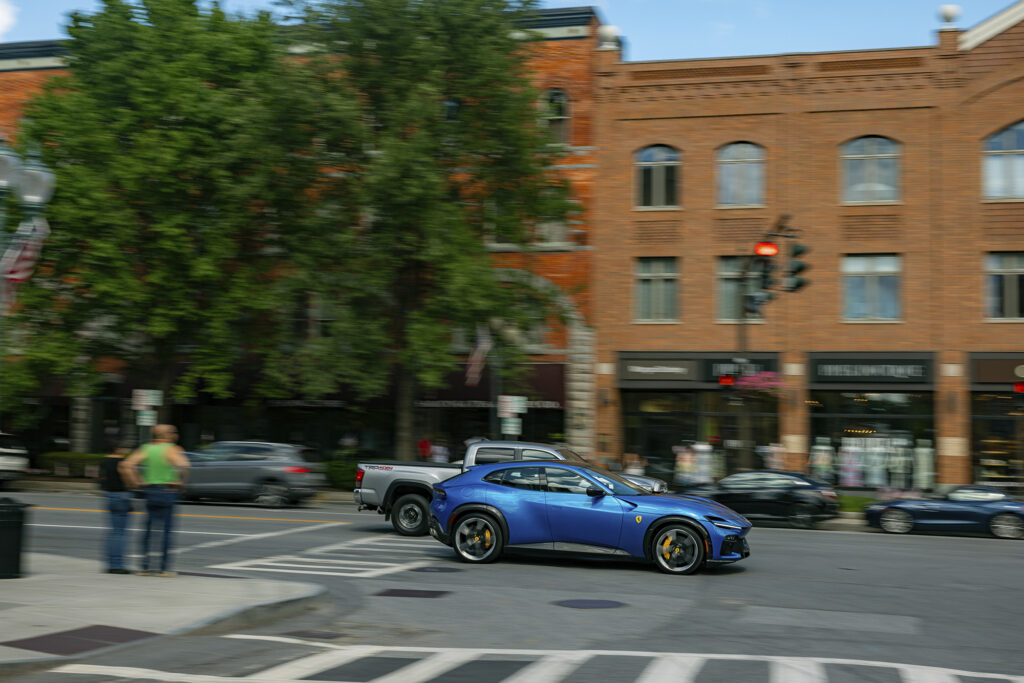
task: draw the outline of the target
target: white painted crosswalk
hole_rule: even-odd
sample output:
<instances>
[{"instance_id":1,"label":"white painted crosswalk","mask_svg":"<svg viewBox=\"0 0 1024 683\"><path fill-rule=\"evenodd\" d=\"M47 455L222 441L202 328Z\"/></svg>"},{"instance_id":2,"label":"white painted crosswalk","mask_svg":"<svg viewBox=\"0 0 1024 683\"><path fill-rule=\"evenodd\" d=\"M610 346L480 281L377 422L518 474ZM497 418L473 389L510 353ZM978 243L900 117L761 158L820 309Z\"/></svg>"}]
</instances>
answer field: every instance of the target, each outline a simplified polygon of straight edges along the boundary
<instances>
[{"instance_id":1,"label":"white painted crosswalk","mask_svg":"<svg viewBox=\"0 0 1024 683\"><path fill-rule=\"evenodd\" d=\"M439 560L451 561L452 551L432 538L421 539L384 536L369 537L311 548L297 554L278 555L210 565L209 569L236 570L298 574L336 576L351 578L373 578L393 573L412 570L428 566Z\"/></svg>"},{"instance_id":2,"label":"white painted crosswalk","mask_svg":"<svg viewBox=\"0 0 1024 683\"><path fill-rule=\"evenodd\" d=\"M624 683L705 683L714 666L723 662L760 664L766 673L764 679L744 679L751 683L830 683L834 680L848 680L862 668L866 680L873 680L879 669L889 671L885 680L898 680L904 683L969 683L1024 683L1024 677L917 665L832 658L630 651L407 647L333 644L283 636L232 634L223 638L261 643L265 646L303 645L305 654L258 672L239 676L187 673L140 668L71 663L52 670L56 674L104 676L137 681L177 681L181 683L343 683L361 681L372 683L440 683L450 680L472 680L493 683L559 683L578 679L573 676L592 660L606 658L628 660L632 676L615 678ZM517 670L504 675L501 665L515 664ZM467 678L467 667L476 667L472 679ZM486 674L490 663L496 675ZM321 651L309 654L311 646Z\"/></svg>"}]
</instances>

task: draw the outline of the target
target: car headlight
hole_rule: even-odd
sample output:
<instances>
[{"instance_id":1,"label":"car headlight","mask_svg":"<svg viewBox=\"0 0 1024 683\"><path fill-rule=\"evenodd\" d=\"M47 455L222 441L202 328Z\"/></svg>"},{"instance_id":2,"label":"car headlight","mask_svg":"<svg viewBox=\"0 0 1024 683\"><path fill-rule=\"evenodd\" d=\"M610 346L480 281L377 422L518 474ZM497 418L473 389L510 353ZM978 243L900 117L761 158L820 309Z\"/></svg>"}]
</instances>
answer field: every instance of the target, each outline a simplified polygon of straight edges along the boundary
<instances>
[{"instance_id":1,"label":"car headlight","mask_svg":"<svg viewBox=\"0 0 1024 683\"><path fill-rule=\"evenodd\" d=\"M742 530L743 527L716 516L706 515L705 519L717 527L730 530L737 531Z\"/></svg>"}]
</instances>

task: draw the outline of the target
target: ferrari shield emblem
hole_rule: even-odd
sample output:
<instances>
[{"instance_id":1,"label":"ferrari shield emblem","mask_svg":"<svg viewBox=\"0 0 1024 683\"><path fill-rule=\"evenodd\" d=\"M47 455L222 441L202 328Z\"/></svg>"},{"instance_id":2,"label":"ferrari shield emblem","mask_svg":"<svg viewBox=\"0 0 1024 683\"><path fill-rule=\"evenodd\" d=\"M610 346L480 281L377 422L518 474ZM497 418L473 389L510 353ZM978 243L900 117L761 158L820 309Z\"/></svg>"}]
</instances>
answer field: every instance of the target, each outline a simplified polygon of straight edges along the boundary
<instances>
[{"instance_id":1,"label":"ferrari shield emblem","mask_svg":"<svg viewBox=\"0 0 1024 683\"><path fill-rule=\"evenodd\" d=\"M638 524L642 522L642 516L638 515L635 518L635 519Z\"/></svg>"}]
</instances>

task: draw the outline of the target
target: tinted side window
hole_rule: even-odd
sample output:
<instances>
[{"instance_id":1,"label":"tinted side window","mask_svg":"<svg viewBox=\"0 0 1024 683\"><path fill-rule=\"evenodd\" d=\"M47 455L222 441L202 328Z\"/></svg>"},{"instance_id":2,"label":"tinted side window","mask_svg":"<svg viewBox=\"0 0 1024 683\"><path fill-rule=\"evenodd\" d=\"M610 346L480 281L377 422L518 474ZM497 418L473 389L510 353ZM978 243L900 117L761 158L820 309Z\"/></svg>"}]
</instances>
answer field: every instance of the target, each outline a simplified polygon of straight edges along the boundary
<instances>
[{"instance_id":1,"label":"tinted side window","mask_svg":"<svg viewBox=\"0 0 1024 683\"><path fill-rule=\"evenodd\" d=\"M555 454L548 452L535 449L524 448L522 451L522 460L550 460L559 459Z\"/></svg>"},{"instance_id":2,"label":"tinted side window","mask_svg":"<svg viewBox=\"0 0 1024 683\"><path fill-rule=\"evenodd\" d=\"M515 456L515 450L511 448L487 447L481 447L476 452L475 464L479 465L505 462L514 460Z\"/></svg>"},{"instance_id":3,"label":"tinted side window","mask_svg":"<svg viewBox=\"0 0 1024 683\"><path fill-rule=\"evenodd\" d=\"M505 474L502 484L515 488L538 491L544 490L541 483L541 468L532 467L502 470Z\"/></svg>"},{"instance_id":4,"label":"tinted side window","mask_svg":"<svg viewBox=\"0 0 1024 683\"><path fill-rule=\"evenodd\" d=\"M724 478L719 482L721 486L732 488L753 488L761 485L761 477L760 473L750 472L737 474Z\"/></svg>"},{"instance_id":5,"label":"tinted side window","mask_svg":"<svg viewBox=\"0 0 1024 683\"><path fill-rule=\"evenodd\" d=\"M558 468L545 468L545 473L547 480L547 484L546 491L556 493L569 493L586 495L587 489L592 485L587 479L576 473L571 471Z\"/></svg>"},{"instance_id":6,"label":"tinted side window","mask_svg":"<svg viewBox=\"0 0 1024 683\"><path fill-rule=\"evenodd\" d=\"M230 456L229 460L265 460L274 452L272 448L260 445L247 445L242 446L234 453Z\"/></svg>"},{"instance_id":7,"label":"tinted side window","mask_svg":"<svg viewBox=\"0 0 1024 683\"><path fill-rule=\"evenodd\" d=\"M986 502L1007 499L1006 495L1000 492L981 489L960 488L950 492L947 498L952 501L969 502Z\"/></svg>"},{"instance_id":8,"label":"tinted side window","mask_svg":"<svg viewBox=\"0 0 1024 683\"><path fill-rule=\"evenodd\" d=\"M498 470L483 477L482 480L490 483L499 484L503 484L505 476L508 470Z\"/></svg>"},{"instance_id":9,"label":"tinted side window","mask_svg":"<svg viewBox=\"0 0 1024 683\"><path fill-rule=\"evenodd\" d=\"M787 488L795 486L802 482L795 478L784 475L776 474L766 474L761 477L759 485L757 486L775 488Z\"/></svg>"}]
</instances>

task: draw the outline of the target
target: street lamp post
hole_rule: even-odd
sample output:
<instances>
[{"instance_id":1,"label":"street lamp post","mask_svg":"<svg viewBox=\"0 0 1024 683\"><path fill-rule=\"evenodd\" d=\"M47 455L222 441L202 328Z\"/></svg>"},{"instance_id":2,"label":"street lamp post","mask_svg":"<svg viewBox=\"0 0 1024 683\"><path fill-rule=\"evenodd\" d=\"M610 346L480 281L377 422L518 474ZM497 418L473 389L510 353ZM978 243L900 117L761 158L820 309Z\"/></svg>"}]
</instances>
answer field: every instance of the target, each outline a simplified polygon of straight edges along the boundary
<instances>
[{"instance_id":1,"label":"street lamp post","mask_svg":"<svg viewBox=\"0 0 1024 683\"><path fill-rule=\"evenodd\" d=\"M8 232L6 224L8 196L12 191L16 193L23 211L29 219L33 219L41 213L51 198L55 187L55 174L43 164L35 147L31 147L25 161L0 138L0 263L11 247L16 248L23 237L17 231L13 236ZM0 272L0 368L2 368L4 346L3 342L4 320L7 313L8 272Z\"/></svg>"}]
</instances>

